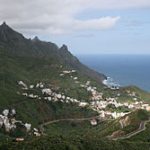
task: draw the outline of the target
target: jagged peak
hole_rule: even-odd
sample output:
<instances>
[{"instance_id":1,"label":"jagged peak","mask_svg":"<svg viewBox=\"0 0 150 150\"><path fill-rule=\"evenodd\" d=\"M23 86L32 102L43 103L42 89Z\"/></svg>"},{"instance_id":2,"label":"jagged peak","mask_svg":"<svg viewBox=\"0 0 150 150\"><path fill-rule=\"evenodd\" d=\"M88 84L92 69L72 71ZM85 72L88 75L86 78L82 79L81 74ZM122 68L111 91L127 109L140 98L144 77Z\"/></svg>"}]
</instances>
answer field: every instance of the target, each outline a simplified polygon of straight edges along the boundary
<instances>
[{"instance_id":1,"label":"jagged peak","mask_svg":"<svg viewBox=\"0 0 150 150\"><path fill-rule=\"evenodd\" d=\"M15 39L16 41L16 39L21 40L19 39L24 39L23 35L19 33L14 30L9 26L7 25L5 21L0 25L0 41L7 42Z\"/></svg>"},{"instance_id":2,"label":"jagged peak","mask_svg":"<svg viewBox=\"0 0 150 150\"><path fill-rule=\"evenodd\" d=\"M7 25L5 21L2 23L2 26L6 26Z\"/></svg>"},{"instance_id":3,"label":"jagged peak","mask_svg":"<svg viewBox=\"0 0 150 150\"><path fill-rule=\"evenodd\" d=\"M67 50L68 52L68 48L67 45L63 44L60 48L60 50L65 50L66 51Z\"/></svg>"},{"instance_id":4,"label":"jagged peak","mask_svg":"<svg viewBox=\"0 0 150 150\"><path fill-rule=\"evenodd\" d=\"M9 29L11 28L6 24L5 20L0 26L0 28L4 30Z\"/></svg>"},{"instance_id":5,"label":"jagged peak","mask_svg":"<svg viewBox=\"0 0 150 150\"><path fill-rule=\"evenodd\" d=\"M31 40L35 42L37 41L41 41L38 36L36 36Z\"/></svg>"}]
</instances>

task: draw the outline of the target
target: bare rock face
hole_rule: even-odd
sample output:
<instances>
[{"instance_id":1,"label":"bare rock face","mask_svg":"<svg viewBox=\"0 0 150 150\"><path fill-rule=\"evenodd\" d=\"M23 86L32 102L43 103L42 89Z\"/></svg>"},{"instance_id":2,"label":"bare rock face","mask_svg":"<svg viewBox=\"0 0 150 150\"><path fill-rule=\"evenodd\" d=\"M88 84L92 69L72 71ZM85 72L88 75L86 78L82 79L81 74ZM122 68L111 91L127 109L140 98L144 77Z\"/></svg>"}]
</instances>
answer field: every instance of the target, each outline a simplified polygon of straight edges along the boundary
<instances>
[{"instance_id":1,"label":"bare rock face","mask_svg":"<svg viewBox=\"0 0 150 150\"><path fill-rule=\"evenodd\" d=\"M113 132L111 136L111 138L115 138L120 137L126 134L125 133L125 132L121 130L120 130Z\"/></svg>"},{"instance_id":2,"label":"bare rock face","mask_svg":"<svg viewBox=\"0 0 150 150\"><path fill-rule=\"evenodd\" d=\"M120 120L119 122L121 126L121 128L123 128L129 125L130 125L131 121L129 116L126 116L126 117Z\"/></svg>"}]
</instances>

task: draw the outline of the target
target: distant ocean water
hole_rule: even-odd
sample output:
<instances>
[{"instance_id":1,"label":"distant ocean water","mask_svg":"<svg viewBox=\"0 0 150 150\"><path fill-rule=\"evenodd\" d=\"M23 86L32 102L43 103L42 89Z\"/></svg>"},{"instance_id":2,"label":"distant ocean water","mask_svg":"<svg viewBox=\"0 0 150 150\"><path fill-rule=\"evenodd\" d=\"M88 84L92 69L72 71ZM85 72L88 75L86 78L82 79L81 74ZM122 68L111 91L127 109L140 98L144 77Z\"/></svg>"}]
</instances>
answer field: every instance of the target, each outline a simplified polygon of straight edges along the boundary
<instances>
[{"instance_id":1,"label":"distant ocean water","mask_svg":"<svg viewBox=\"0 0 150 150\"><path fill-rule=\"evenodd\" d=\"M77 56L81 62L93 69L101 73L103 73L107 76L111 77L111 78L122 86L133 85L135 85L145 90L150 92L150 55L79 55Z\"/></svg>"}]
</instances>

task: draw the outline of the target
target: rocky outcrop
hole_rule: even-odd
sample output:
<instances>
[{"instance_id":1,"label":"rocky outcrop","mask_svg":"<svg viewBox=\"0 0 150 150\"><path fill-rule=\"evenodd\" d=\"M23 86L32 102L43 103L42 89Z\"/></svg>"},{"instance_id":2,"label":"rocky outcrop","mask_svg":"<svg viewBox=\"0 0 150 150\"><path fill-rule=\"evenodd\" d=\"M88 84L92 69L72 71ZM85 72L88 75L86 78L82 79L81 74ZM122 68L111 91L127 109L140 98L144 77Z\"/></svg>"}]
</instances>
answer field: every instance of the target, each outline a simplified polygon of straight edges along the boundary
<instances>
[{"instance_id":1,"label":"rocky outcrop","mask_svg":"<svg viewBox=\"0 0 150 150\"><path fill-rule=\"evenodd\" d=\"M121 126L121 128L123 128L129 125L130 125L131 121L129 116L126 116L126 117L120 120L119 122Z\"/></svg>"}]
</instances>

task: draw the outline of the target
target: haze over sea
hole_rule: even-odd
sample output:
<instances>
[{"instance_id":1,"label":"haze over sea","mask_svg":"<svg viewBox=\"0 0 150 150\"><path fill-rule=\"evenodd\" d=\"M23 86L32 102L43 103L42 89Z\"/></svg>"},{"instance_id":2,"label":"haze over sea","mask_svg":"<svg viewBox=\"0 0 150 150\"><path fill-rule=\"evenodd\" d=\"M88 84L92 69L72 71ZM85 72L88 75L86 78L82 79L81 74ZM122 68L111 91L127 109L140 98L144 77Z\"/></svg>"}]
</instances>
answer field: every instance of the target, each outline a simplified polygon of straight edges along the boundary
<instances>
[{"instance_id":1,"label":"haze over sea","mask_svg":"<svg viewBox=\"0 0 150 150\"><path fill-rule=\"evenodd\" d=\"M78 57L82 63L86 64L87 65L93 69L99 72L103 73L107 76L111 77L112 78L118 83L122 86L135 85L145 90L150 92L150 55L110 55L106 55L102 54L104 55L78 55Z\"/></svg>"}]
</instances>

